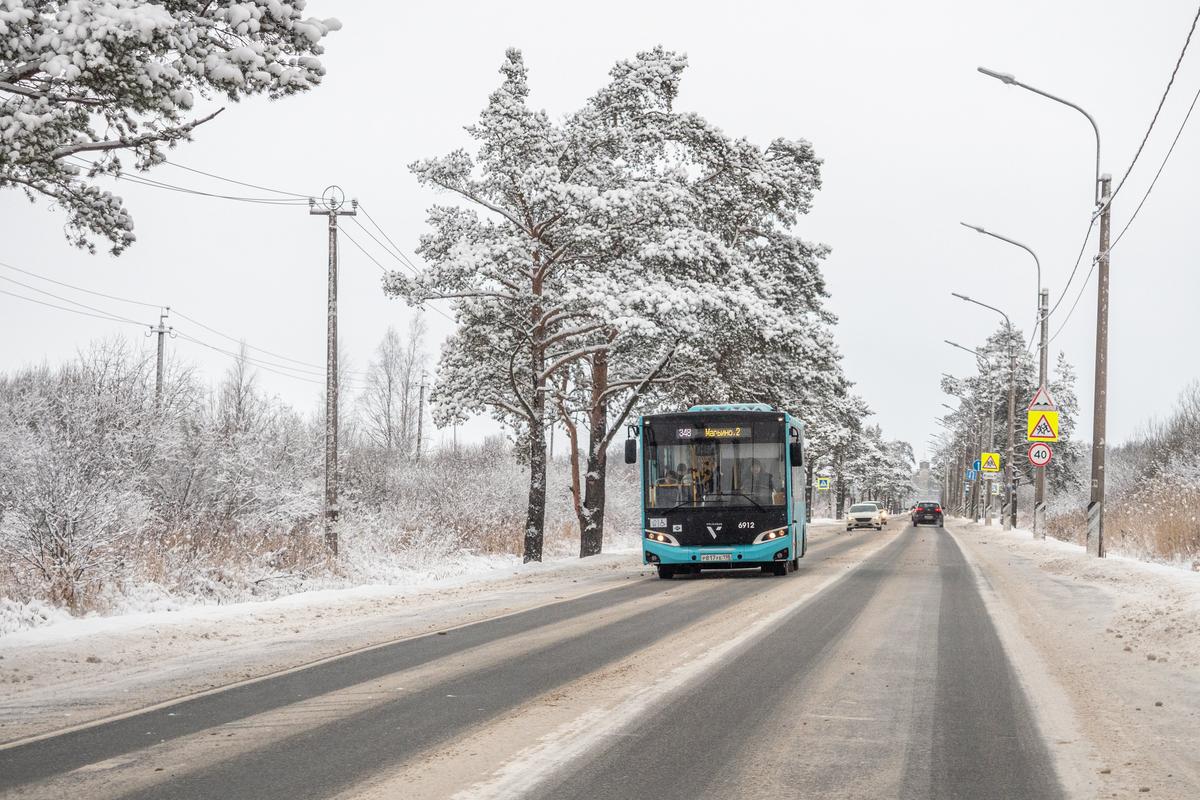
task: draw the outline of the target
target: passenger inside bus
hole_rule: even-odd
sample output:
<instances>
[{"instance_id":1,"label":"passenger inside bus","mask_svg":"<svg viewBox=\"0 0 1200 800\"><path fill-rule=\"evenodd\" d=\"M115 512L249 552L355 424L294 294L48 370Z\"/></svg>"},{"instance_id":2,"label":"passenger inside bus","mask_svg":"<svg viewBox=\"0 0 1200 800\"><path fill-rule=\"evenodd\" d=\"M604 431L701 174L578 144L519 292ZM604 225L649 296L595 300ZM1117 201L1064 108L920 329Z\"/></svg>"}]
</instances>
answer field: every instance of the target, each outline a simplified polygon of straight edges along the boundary
<instances>
[{"instance_id":1,"label":"passenger inside bus","mask_svg":"<svg viewBox=\"0 0 1200 800\"><path fill-rule=\"evenodd\" d=\"M776 488L776 481L773 475L765 470L761 462L757 459L751 459L749 473L743 481L743 492L758 502L771 503L773 494Z\"/></svg>"}]
</instances>

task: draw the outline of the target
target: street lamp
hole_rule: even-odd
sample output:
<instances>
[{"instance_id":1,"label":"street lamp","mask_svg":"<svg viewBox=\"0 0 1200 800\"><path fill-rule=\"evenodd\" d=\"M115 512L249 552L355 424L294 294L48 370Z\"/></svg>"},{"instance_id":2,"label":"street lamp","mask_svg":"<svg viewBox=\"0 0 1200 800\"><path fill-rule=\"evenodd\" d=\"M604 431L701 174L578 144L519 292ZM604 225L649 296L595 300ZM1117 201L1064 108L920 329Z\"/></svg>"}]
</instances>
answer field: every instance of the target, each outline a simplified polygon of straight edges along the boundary
<instances>
[{"instance_id":1,"label":"street lamp","mask_svg":"<svg viewBox=\"0 0 1200 800\"><path fill-rule=\"evenodd\" d=\"M995 395L991 388L991 371L992 365L985 354L975 349L957 343L947 339L942 341L951 346L975 356L981 369L987 366L984 370L985 382L988 386L989 402L988 432L987 436L989 450L995 446L994 428L995 412ZM992 480L989 473L986 483L986 499L984 504L986 509L985 524L990 526L992 522L991 514L992 508L991 492L992 488ZM982 439L982 425L979 435Z\"/></svg>"},{"instance_id":2,"label":"street lamp","mask_svg":"<svg viewBox=\"0 0 1200 800\"><path fill-rule=\"evenodd\" d=\"M1094 118L1084 109L1075 103L1019 81L1011 74L1003 73L980 66L976 69L983 74L1001 81L1008 85L1014 85L1027 90L1074 109L1086 117L1093 129L1096 141L1095 174L1096 178L1095 185L1097 192L1095 199L1096 204L1100 206L1101 198L1098 192L1101 178L1100 169L1100 160L1101 140L1098 126Z\"/></svg>"},{"instance_id":3,"label":"street lamp","mask_svg":"<svg viewBox=\"0 0 1200 800\"><path fill-rule=\"evenodd\" d=\"M963 226L1025 250L1033 257L1036 266L1038 295L1037 306L1037 318L1040 329L1039 364L1039 387L1046 388L1048 379L1048 337L1049 291L1042 284L1040 261L1036 253L1028 246L1020 242L1002 235L965 222L959 222ZM1035 490L1033 524L1033 531L1036 538L1044 538L1045 523L1044 518L1046 503L1046 470L1044 466L1035 467Z\"/></svg>"},{"instance_id":4,"label":"street lamp","mask_svg":"<svg viewBox=\"0 0 1200 800\"><path fill-rule=\"evenodd\" d=\"M1016 80L1014 76L979 66L978 71L1009 85L1017 86L1074 109L1086 117L1093 129L1096 141L1095 186L1095 200L1100 218L1099 251L1097 259L1097 302L1096 335L1090 499L1088 507L1087 554L1097 557L1105 557L1103 534L1103 514L1105 486L1107 391L1108 321L1110 283L1111 176L1100 172L1101 143L1099 130L1095 120L1086 110L1074 103Z\"/></svg>"},{"instance_id":5,"label":"street lamp","mask_svg":"<svg viewBox=\"0 0 1200 800\"><path fill-rule=\"evenodd\" d=\"M952 292L951 294L955 297L993 311L1001 315L1005 322L1007 333L1009 361L1009 378L1007 455L1005 466L1005 479L1007 486L1009 506L1009 512L1004 521L1006 530L1017 526L1016 490L1014 479L1013 460L1015 456L1014 429L1015 405L1015 385L1016 357L1012 347L1012 338L1013 330L1011 321L1006 313L995 307L961 294Z\"/></svg>"}]
</instances>

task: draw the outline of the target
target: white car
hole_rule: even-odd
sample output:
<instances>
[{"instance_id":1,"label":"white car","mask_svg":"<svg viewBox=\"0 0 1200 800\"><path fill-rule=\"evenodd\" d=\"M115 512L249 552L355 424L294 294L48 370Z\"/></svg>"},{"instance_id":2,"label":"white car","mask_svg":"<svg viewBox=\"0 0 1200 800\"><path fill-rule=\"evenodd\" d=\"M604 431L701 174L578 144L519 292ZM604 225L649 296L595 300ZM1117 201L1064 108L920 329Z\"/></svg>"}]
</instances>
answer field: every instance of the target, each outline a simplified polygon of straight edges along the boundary
<instances>
[{"instance_id":1,"label":"white car","mask_svg":"<svg viewBox=\"0 0 1200 800\"><path fill-rule=\"evenodd\" d=\"M886 527L889 522L889 514L884 504L872 501L864 501L864 504L868 502L873 502L878 507L881 516L882 524Z\"/></svg>"},{"instance_id":2,"label":"white car","mask_svg":"<svg viewBox=\"0 0 1200 800\"><path fill-rule=\"evenodd\" d=\"M873 527L877 530L881 530L884 523L881 508L876 503L859 503L851 506L846 517L847 531L862 527Z\"/></svg>"}]
</instances>

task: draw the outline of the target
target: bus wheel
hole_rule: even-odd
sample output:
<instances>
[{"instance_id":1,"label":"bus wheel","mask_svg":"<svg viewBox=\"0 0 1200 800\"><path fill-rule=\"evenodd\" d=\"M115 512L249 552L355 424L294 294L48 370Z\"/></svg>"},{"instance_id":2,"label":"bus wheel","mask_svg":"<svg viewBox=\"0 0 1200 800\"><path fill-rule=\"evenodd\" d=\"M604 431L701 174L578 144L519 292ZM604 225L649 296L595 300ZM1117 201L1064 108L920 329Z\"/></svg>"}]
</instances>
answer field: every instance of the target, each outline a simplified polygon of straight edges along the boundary
<instances>
[{"instance_id":1,"label":"bus wheel","mask_svg":"<svg viewBox=\"0 0 1200 800\"><path fill-rule=\"evenodd\" d=\"M798 571L800 562L799 556L789 562L789 567L792 572Z\"/></svg>"},{"instance_id":2,"label":"bus wheel","mask_svg":"<svg viewBox=\"0 0 1200 800\"><path fill-rule=\"evenodd\" d=\"M675 569L671 566L659 565L657 567L658 578L668 580L672 579L675 573Z\"/></svg>"},{"instance_id":3,"label":"bus wheel","mask_svg":"<svg viewBox=\"0 0 1200 800\"><path fill-rule=\"evenodd\" d=\"M786 576L789 571L788 562L785 561L772 564L774 576Z\"/></svg>"}]
</instances>

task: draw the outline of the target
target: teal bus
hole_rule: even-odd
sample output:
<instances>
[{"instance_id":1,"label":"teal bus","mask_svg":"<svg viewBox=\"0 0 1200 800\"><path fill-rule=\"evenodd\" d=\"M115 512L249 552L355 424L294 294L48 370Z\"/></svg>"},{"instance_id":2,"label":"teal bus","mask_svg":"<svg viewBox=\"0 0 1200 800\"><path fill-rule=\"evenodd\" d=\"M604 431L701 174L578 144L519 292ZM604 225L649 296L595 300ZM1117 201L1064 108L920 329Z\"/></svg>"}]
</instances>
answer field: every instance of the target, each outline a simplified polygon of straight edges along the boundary
<instances>
[{"instance_id":1,"label":"teal bus","mask_svg":"<svg viewBox=\"0 0 1200 800\"><path fill-rule=\"evenodd\" d=\"M790 414L760 403L692 406L685 412L641 416L629 429L624 461L641 466L643 564L654 565L661 579L713 569L757 568L782 577L797 568L807 546L803 459L803 424Z\"/></svg>"}]
</instances>

